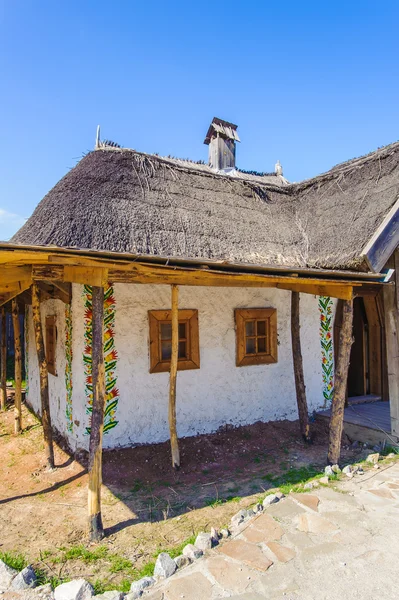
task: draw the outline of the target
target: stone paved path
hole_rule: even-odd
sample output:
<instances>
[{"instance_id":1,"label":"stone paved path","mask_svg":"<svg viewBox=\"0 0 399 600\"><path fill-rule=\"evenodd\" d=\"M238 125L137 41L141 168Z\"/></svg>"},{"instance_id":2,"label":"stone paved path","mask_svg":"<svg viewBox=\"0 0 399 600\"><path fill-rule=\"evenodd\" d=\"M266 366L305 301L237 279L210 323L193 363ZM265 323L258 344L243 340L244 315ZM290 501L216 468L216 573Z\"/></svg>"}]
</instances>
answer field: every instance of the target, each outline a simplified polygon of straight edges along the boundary
<instances>
[{"instance_id":1,"label":"stone paved path","mask_svg":"<svg viewBox=\"0 0 399 600\"><path fill-rule=\"evenodd\" d=\"M241 600L279 599L292 600L399 600L399 462L389 467L367 472L364 476L340 484L339 491L324 487L313 490L308 494L293 494L268 508L261 514L242 526L236 535L208 552L206 556L187 567L143 596L143 600L211 600L222 598Z\"/></svg>"}]
</instances>

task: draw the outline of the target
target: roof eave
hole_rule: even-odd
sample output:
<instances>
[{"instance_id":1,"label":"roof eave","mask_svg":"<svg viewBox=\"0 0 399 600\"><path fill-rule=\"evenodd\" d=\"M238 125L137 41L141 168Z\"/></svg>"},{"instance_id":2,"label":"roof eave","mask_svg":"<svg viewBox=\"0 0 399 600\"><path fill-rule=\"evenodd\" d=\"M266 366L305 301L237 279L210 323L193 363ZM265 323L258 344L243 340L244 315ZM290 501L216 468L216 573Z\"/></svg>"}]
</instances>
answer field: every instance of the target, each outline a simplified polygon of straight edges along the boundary
<instances>
[{"instance_id":1,"label":"roof eave","mask_svg":"<svg viewBox=\"0 0 399 600\"><path fill-rule=\"evenodd\" d=\"M399 197L375 233L366 245L362 251L361 256L366 262L370 270L374 273L380 272L384 267L390 257L399 245Z\"/></svg>"}]
</instances>

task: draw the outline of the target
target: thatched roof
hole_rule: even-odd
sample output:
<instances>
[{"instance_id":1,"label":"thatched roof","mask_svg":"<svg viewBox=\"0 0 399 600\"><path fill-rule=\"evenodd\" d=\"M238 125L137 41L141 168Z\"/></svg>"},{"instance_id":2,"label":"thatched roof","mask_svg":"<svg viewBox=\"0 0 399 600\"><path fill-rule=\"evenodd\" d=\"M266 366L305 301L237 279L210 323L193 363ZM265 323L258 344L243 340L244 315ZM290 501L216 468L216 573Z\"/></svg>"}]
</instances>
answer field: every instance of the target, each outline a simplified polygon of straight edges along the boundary
<instances>
[{"instance_id":1,"label":"thatched roof","mask_svg":"<svg viewBox=\"0 0 399 600\"><path fill-rule=\"evenodd\" d=\"M46 195L27 222L12 239L13 243L67 247L191 259L214 259L237 263L342 269L367 270L361 255L363 249L398 199L399 189L399 143L395 143L362 158L347 162L316 178L297 184L286 185L284 178L274 175L261 177L236 171L231 175L217 174L206 165L149 155L126 149L102 148L88 154Z\"/></svg>"}]
</instances>

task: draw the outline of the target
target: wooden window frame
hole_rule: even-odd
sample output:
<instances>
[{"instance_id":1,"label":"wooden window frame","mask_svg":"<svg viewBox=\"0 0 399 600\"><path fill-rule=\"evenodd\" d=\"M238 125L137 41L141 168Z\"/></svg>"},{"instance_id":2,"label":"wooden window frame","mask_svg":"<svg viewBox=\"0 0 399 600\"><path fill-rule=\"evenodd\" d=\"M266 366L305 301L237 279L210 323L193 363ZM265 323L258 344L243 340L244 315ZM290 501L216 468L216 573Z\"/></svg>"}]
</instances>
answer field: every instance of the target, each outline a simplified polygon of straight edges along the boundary
<instances>
[{"instance_id":1,"label":"wooden window frame","mask_svg":"<svg viewBox=\"0 0 399 600\"><path fill-rule=\"evenodd\" d=\"M246 366L278 363L277 324L277 311L273 308L237 308L235 311L236 337L236 366ZM267 345L266 352L250 354L246 353L246 337L245 324L249 321L266 321L266 331L265 336ZM254 338L259 337L255 333Z\"/></svg>"},{"instance_id":2,"label":"wooden window frame","mask_svg":"<svg viewBox=\"0 0 399 600\"><path fill-rule=\"evenodd\" d=\"M161 356L160 337L160 325L164 322L171 322L172 314L172 310L148 310L149 320L149 343L150 365L150 373L170 372L170 360L162 360ZM194 309L182 309L178 311L179 324L185 322L188 328L187 343L187 349L188 359L178 359L177 370L200 369L198 310Z\"/></svg>"},{"instance_id":3,"label":"wooden window frame","mask_svg":"<svg viewBox=\"0 0 399 600\"><path fill-rule=\"evenodd\" d=\"M51 315L45 317L45 327L46 343L45 347L46 351L46 360L48 373L57 376L56 365L56 354L57 338L57 334L56 315ZM50 333L49 333L52 328L53 332L53 347L51 350Z\"/></svg>"}]
</instances>

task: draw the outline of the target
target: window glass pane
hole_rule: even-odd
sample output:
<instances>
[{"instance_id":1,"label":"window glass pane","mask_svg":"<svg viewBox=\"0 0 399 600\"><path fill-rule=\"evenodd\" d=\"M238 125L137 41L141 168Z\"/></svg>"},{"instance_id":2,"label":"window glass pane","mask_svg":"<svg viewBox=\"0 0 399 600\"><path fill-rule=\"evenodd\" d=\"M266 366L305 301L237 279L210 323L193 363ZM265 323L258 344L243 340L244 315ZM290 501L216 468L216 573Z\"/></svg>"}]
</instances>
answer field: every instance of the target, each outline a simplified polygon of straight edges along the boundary
<instances>
[{"instance_id":1,"label":"window glass pane","mask_svg":"<svg viewBox=\"0 0 399 600\"><path fill-rule=\"evenodd\" d=\"M172 328L171 323L161 323L160 326L161 340L166 340L171 339L172 335Z\"/></svg>"},{"instance_id":2,"label":"window glass pane","mask_svg":"<svg viewBox=\"0 0 399 600\"><path fill-rule=\"evenodd\" d=\"M184 340L183 342L179 342L178 358L180 359L184 359L187 358L186 346L186 342Z\"/></svg>"},{"instance_id":3,"label":"window glass pane","mask_svg":"<svg viewBox=\"0 0 399 600\"><path fill-rule=\"evenodd\" d=\"M245 324L245 335L247 336L251 336L255 335L255 322L253 321L246 321Z\"/></svg>"},{"instance_id":4,"label":"window glass pane","mask_svg":"<svg viewBox=\"0 0 399 600\"><path fill-rule=\"evenodd\" d=\"M172 346L171 341L162 341L161 344L161 360L170 360L171 356L171 350Z\"/></svg>"},{"instance_id":5,"label":"window glass pane","mask_svg":"<svg viewBox=\"0 0 399 600\"><path fill-rule=\"evenodd\" d=\"M179 339L184 339L187 337L186 334L186 323L179 323L179 330L178 328L179 334Z\"/></svg>"},{"instance_id":6,"label":"window glass pane","mask_svg":"<svg viewBox=\"0 0 399 600\"><path fill-rule=\"evenodd\" d=\"M257 336L266 335L266 322L264 321L257 321Z\"/></svg>"},{"instance_id":7,"label":"window glass pane","mask_svg":"<svg viewBox=\"0 0 399 600\"><path fill-rule=\"evenodd\" d=\"M266 338L258 338L258 352L261 353L262 353L266 352Z\"/></svg>"},{"instance_id":8,"label":"window glass pane","mask_svg":"<svg viewBox=\"0 0 399 600\"><path fill-rule=\"evenodd\" d=\"M255 354L256 352L256 339L254 338L247 338L246 341L246 354Z\"/></svg>"}]
</instances>

